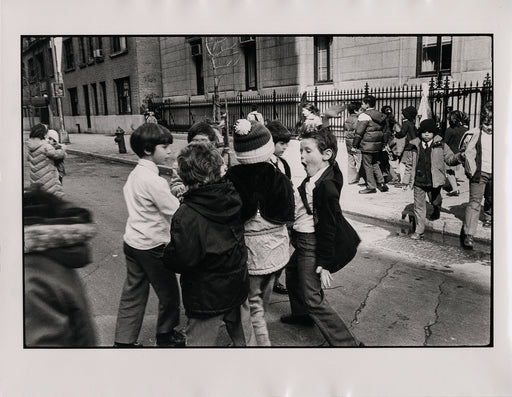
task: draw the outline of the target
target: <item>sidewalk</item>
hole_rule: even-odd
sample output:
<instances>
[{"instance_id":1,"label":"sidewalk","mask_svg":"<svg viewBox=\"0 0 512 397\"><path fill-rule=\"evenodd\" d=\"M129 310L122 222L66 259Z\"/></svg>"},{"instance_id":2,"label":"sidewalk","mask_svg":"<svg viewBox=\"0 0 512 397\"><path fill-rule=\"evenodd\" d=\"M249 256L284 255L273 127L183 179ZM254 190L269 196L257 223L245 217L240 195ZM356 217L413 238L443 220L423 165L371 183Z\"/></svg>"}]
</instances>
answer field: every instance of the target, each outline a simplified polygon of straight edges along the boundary
<instances>
[{"instance_id":1,"label":"sidewalk","mask_svg":"<svg viewBox=\"0 0 512 397\"><path fill-rule=\"evenodd\" d=\"M404 214L413 212L413 194L411 190L405 191L389 185L389 192L366 195L359 194L360 186L345 183L342 190L341 199L341 207L345 214L380 220L389 224L408 228L409 220L407 216L403 219ZM139 158L130 150L129 135L125 136L127 154L120 154L113 135L91 134L69 134L70 142L67 146L67 152L71 154L85 155L134 165ZM449 197L443 189L442 193L443 199L441 218L435 222L426 220L426 231L439 233L454 236L459 236L464 218L466 204L469 198L469 184L466 177L459 187L460 193L459 197ZM305 176L300 160L299 143L293 139L283 157L290 163L294 185L298 185ZM172 149L176 148L169 165L173 162L176 155L181 148L186 145L186 134L173 133L174 141ZM344 142L339 142L339 148L337 160L345 177L347 166L347 156ZM482 228L480 223L474 239L486 243L491 243L491 229ZM171 167L161 166L162 171L169 172ZM232 154L232 162L234 159L234 154Z\"/></svg>"}]
</instances>

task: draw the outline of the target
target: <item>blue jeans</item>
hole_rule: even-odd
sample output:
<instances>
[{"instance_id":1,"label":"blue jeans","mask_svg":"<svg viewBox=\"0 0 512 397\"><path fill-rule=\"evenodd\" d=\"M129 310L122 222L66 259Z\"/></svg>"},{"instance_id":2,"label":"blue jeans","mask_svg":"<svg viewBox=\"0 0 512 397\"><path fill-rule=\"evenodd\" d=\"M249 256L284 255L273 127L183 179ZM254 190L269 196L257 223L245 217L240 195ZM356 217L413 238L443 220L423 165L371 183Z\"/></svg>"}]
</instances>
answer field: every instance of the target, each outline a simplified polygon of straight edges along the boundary
<instances>
[{"instance_id":1,"label":"blue jeans","mask_svg":"<svg viewBox=\"0 0 512 397\"><path fill-rule=\"evenodd\" d=\"M179 288L175 273L165 267L162 260L164 245L148 250L138 250L124 243L124 248L127 270L126 278L123 288L118 312L115 335L115 342L124 343L132 343L136 342L143 322L145 310L149 294L150 283L159 299L159 306L157 324L157 334L162 334L170 332L179 324L180 308L180 301Z\"/></svg>"},{"instance_id":2,"label":"blue jeans","mask_svg":"<svg viewBox=\"0 0 512 397\"><path fill-rule=\"evenodd\" d=\"M338 313L331 307L326 298L322 289L321 284L320 275L316 273L316 239L314 233L302 233L293 231L292 236L292 243L295 249L286 268L286 283L289 295L292 315L308 315L312 318L322 334L331 346L356 346L357 343Z\"/></svg>"},{"instance_id":3,"label":"blue jeans","mask_svg":"<svg viewBox=\"0 0 512 397\"><path fill-rule=\"evenodd\" d=\"M490 221L492 217L492 174L481 172L481 174L479 182L470 182L469 191L469 201L466 207L464 225L464 234L473 236L476 232L478 222L480 215L482 198L484 198L484 214L485 220Z\"/></svg>"}]
</instances>

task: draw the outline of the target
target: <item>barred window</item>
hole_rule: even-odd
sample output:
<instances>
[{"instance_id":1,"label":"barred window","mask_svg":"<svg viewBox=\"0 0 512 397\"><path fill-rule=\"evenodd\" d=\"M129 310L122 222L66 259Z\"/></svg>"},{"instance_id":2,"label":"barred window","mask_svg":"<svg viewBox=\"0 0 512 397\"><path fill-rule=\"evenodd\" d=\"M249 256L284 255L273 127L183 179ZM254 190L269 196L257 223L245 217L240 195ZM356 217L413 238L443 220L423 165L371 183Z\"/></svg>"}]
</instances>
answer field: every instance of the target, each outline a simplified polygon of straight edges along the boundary
<instances>
[{"instance_id":1,"label":"barred window","mask_svg":"<svg viewBox=\"0 0 512 397\"><path fill-rule=\"evenodd\" d=\"M418 57L417 72L418 76L423 75L434 75L440 73L448 73L451 71L452 51L452 36L446 36L439 35L435 36L418 36Z\"/></svg>"}]
</instances>

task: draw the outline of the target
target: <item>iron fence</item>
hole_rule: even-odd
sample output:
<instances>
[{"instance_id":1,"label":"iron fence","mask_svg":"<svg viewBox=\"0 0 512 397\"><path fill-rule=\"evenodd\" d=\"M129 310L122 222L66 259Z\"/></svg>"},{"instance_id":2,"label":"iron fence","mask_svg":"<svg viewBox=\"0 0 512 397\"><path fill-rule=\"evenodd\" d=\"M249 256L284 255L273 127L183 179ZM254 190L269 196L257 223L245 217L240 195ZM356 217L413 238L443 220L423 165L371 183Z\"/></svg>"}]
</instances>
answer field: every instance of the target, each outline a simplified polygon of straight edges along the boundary
<instances>
[{"instance_id":1,"label":"iron fence","mask_svg":"<svg viewBox=\"0 0 512 397\"><path fill-rule=\"evenodd\" d=\"M491 77L488 73L482 83L477 82L451 83L447 76L443 81L442 76L431 79L428 85L428 100L433 116L439 123L443 135L447 125L447 115L452 110L461 110L468 116L468 124L470 128L479 124L480 110L483 104L492 98L493 89ZM258 106L258 110L266 120L278 119L291 131L296 133L302 121L300 104L302 93L278 93L274 90L271 94L261 95L240 93L231 97L221 97L221 110L227 110L228 120L228 125L232 126L238 118L245 118L254 104ZM361 100L365 95L372 95L376 97L376 109L387 105L391 107L397 120L401 110L408 106L415 106L418 110L422 97L422 85L386 87L370 87L367 82L362 88L349 90L320 91L317 86L306 94L308 102L314 103L321 113L330 107L342 103ZM163 124L167 125L172 131L187 130L193 123L212 118L213 101L192 102L190 98L187 102L179 103L155 103L151 106ZM343 138L343 125L347 115L345 111L330 120L330 127L338 137Z\"/></svg>"}]
</instances>

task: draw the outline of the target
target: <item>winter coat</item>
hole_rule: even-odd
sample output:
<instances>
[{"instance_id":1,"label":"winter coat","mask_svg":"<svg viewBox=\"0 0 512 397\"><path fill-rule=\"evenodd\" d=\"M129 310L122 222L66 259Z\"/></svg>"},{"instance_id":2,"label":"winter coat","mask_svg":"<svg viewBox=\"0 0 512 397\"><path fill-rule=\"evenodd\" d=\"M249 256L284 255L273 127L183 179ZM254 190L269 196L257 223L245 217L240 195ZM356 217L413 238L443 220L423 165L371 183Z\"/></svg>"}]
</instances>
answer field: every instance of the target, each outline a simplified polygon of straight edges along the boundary
<instances>
[{"instance_id":1,"label":"winter coat","mask_svg":"<svg viewBox=\"0 0 512 397\"><path fill-rule=\"evenodd\" d=\"M84 347L95 346L96 342L95 331L91 318L84 288L76 269L84 267L91 262L90 251L87 241L95 234L95 228L90 222L90 215L85 209L70 208L58 218L24 217L24 249L25 343L27 347Z\"/></svg>"},{"instance_id":2,"label":"winter coat","mask_svg":"<svg viewBox=\"0 0 512 397\"><path fill-rule=\"evenodd\" d=\"M461 141L463 143L468 142L465 145L464 159L464 163L465 173L471 183L478 183L480 180L481 171L482 153L481 136L482 132L480 126L467 131Z\"/></svg>"},{"instance_id":3,"label":"winter coat","mask_svg":"<svg viewBox=\"0 0 512 397\"><path fill-rule=\"evenodd\" d=\"M345 121L344 126L345 136L345 140L347 151L351 150L353 146L353 142L355 135L355 130L357 122L357 117L359 117L355 114L350 114Z\"/></svg>"},{"instance_id":4,"label":"winter coat","mask_svg":"<svg viewBox=\"0 0 512 397\"><path fill-rule=\"evenodd\" d=\"M396 138L404 138L405 136L405 146L404 150L408 150L408 151L412 150L412 146L411 146L410 142L418 137L417 130L415 125L414 122L408 120L404 120L401 127L400 131L396 132L395 135Z\"/></svg>"},{"instance_id":5,"label":"winter coat","mask_svg":"<svg viewBox=\"0 0 512 397\"><path fill-rule=\"evenodd\" d=\"M248 251L248 257L247 266L251 275L262 275L272 273L284 267L289 259L289 237L286 225L293 225L295 204L292 184L289 178L269 163L257 163L253 164L236 165L228 170L226 177L232 181L240 194L242 201L242 219L245 223L245 240Z\"/></svg>"},{"instance_id":6,"label":"winter coat","mask_svg":"<svg viewBox=\"0 0 512 397\"><path fill-rule=\"evenodd\" d=\"M248 297L249 281L246 263L247 259L247 251L244 240L244 225L240 218L241 202L239 195L231 182L222 180L217 183L201 186L184 193L182 203L172 218L171 231L171 240L164 250L163 262L174 272L181 274L180 281L184 306L187 317L206 317L225 313L241 305Z\"/></svg>"},{"instance_id":7,"label":"winter coat","mask_svg":"<svg viewBox=\"0 0 512 397\"><path fill-rule=\"evenodd\" d=\"M54 194L59 197L63 197L63 191L61 183L59 181L59 176L58 171L55 165L55 160L61 159L65 159L65 152L62 148L56 149L49 143L45 140L42 140L38 138L29 138L27 145L28 153L28 160L30 168L30 180L31 184L41 184L43 190L47 191Z\"/></svg>"},{"instance_id":8,"label":"winter coat","mask_svg":"<svg viewBox=\"0 0 512 397\"><path fill-rule=\"evenodd\" d=\"M346 264L346 253L341 249L345 236L345 232L343 228L342 211L339 203L341 190L343 185L343 177L341 172L337 163L328 167L321 176L315 183L313 190L313 214L316 242L316 264L332 272L338 271L342 265ZM304 200L306 196L305 189L306 178L298 188L299 193Z\"/></svg>"},{"instance_id":9,"label":"winter coat","mask_svg":"<svg viewBox=\"0 0 512 397\"><path fill-rule=\"evenodd\" d=\"M355 136L353 140L353 147L360 150L364 153L377 153L381 151L385 142L387 142L387 137L384 136L383 130L386 117L382 112L380 112L375 109L369 109L358 116L358 121L356 125Z\"/></svg>"},{"instance_id":10,"label":"winter coat","mask_svg":"<svg viewBox=\"0 0 512 397\"><path fill-rule=\"evenodd\" d=\"M432 186L435 188L444 185L446 179L445 164L453 166L459 164L461 159L460 155L455 155L439 135L434 135L431 145L431 166ZM419 146L422 142L419 137L410 142L412 149L412 153L410 165L411 167L406 168L406 173L404 179L410 181L410 185L414 186L418 156ZM407 170L410 169L410 174Z\"/></svg>"},{"instance_id":11,"label":"winter coat","mask_svg":"<svg viewBox=\"0 0 512 397\"><path fill-rule=\"evenodd\" d=\"M459 153L459 146L461 139L464 134L468 130L466 127L458 125L460 126L451 127L447 128L445 132L445 136L444 141L449 146L453 153Z\"/></svg>"}]
</instances>

